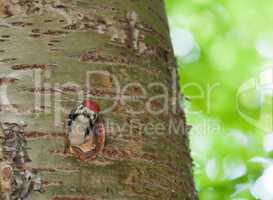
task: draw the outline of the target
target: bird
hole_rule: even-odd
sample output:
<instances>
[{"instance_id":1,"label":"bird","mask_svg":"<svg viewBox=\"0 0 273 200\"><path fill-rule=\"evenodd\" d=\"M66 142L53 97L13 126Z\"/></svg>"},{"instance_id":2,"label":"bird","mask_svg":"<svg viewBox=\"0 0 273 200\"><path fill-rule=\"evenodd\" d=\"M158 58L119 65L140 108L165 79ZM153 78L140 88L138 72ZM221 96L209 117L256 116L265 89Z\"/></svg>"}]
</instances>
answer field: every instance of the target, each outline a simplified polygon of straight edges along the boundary
<instances>
[{"instance_id":1,"label":"bird","mask_svg":"<svg viewBox=\"0 0 273 200\"><path fill-rule=\"evenodd\" d=\"M67 132L65 140L65 154L70 153L74 155L78 158L83 161L91 159L95 157L97 153L101 151L104 146L105 136L105 131L102 118L100 116L100 107L97 103L93 101L88 99L83 101L80 105L71 110L70 114L68 115L67 126Z\"/></svg>"}]
</instances>

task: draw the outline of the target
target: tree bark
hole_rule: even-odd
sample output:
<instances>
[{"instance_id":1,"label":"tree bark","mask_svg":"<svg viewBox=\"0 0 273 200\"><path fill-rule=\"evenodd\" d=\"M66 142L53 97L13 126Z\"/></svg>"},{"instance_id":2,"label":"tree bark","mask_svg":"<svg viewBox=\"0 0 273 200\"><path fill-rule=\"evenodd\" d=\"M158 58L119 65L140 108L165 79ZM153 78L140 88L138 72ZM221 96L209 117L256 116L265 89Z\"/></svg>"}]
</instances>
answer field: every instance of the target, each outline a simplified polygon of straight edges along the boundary
<instances>
[{"instance_id":1,"label":"tree bark","mask_svg":"<svg viewBox=\"0 0 273 200\"><path fill-rule=\"evenodd\" d=\"M26 152L32 161L18 167L16 162L9 160L3 149L1 155L2 179L15 178L16 174L12 172L11 176L3 171L3 166L11 165L13 171L29 169L41 175L43 190L29 192L29 199L46 200L50 199L69 200L114 199L118 200L129 199L197 199L192 178L192 162L188 146L186 119L183 112L179 107L179 95L176 76L176 64L171 45L163 0L106 0L65 0L55 1L49 0L27 1L0 0L0 63L1 109L0 118L2 129L2 149L5 144L5 132L20 134L20 130L27 141ZM89 97L101 105L103 111L100 115L105 119L106 135L105 147L95 159L84 162L63 153L66 119L70 110L81 101ZM5 188L2 180L1 188L2 198L8 198L9 189Z\"/></svg>"}]
</instances>

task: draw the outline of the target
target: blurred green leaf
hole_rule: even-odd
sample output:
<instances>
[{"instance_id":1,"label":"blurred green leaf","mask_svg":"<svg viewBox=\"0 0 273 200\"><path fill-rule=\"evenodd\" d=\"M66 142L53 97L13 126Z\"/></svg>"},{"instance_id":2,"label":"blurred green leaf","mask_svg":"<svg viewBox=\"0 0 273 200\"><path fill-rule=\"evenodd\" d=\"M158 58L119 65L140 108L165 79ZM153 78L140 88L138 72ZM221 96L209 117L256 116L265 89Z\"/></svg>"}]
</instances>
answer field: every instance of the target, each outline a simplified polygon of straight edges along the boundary
<instances>
[{"instance_id":1,"label":"blurred green leaf","mask_svg":"<svg viewBox=\"0 0 273 200\"><path fill-rule=\"evenodd\" d=\"M264 134L269 132L272 121L272 96L263 97L260 88L251 87L245 90L248 82L259 81L259 73L266 63L272 63L273 57L273 29L270 25L273 21L273 2L268 0L262 1L255 0L251 1L245 0L230 1L226 0L194 0L190 1L172 0L166 0L166 4L174 45L178 58L180 77L180 82L183 93L191 100L186 105L188 120L194 127L190 134L192 153L195 165L194 173L197 187L201 200L226 199L254 199L247 188L242 189L242 185L251 186L263 172L263 168L260 164L249 162L253 157L271 157L268 153L264 151ZM238 170L245 170L245 173L233 174L235 178L231 180L226 177L228 167L236 169L236 162L240 164ZM264 119L262 125L254 124L260 119ZM233 164L225 167L227 160ZM245 116L253 119L252 124Z\"/></svg>"}]
</instances>

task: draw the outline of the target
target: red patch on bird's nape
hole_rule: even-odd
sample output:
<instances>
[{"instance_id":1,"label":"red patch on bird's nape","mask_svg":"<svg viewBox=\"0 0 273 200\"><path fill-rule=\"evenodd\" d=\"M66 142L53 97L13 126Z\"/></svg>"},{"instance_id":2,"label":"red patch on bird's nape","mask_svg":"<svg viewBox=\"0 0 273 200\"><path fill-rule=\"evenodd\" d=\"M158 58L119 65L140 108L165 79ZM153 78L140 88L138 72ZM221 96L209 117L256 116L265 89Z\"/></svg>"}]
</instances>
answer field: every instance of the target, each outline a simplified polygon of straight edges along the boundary
<instances>
[{"instance_id":1,"label":"red patch on bird's nape","mask_svg":"<svg viewBox=\"0 0 273 200\"><path fill-rule=\"evenodd\" d=\"M99 111L100 113L100 107L96 102L89 100L85 100L83 103L83 105L94 112L98 113Z\"/></svg>"}]
</instances>

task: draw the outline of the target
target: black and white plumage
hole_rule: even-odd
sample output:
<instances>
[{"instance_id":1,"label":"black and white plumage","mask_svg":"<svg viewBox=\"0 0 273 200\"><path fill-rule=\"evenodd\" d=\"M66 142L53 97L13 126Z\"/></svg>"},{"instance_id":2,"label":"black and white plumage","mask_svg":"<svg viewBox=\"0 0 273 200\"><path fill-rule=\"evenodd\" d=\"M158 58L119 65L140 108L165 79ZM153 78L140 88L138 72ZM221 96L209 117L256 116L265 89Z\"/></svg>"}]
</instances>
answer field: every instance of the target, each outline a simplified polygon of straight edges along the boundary
<instances>
[{"instance_id":1,"label":"black and white plumage","mask_svg":"<svg viewBox=\"0 0 273 200\"><path fill-rule=\"evenodd\" d=\"M71 111L68 117L67 132L68 146L65 148L70 148L70 152L71 150L72 152L71 147L77 148L83 152L87 152L92 151L95 147L95 126L97 122L100 109L98 105L94 102L90 100L86 100L81 104Z\"/></svg>"}]
</instances>

